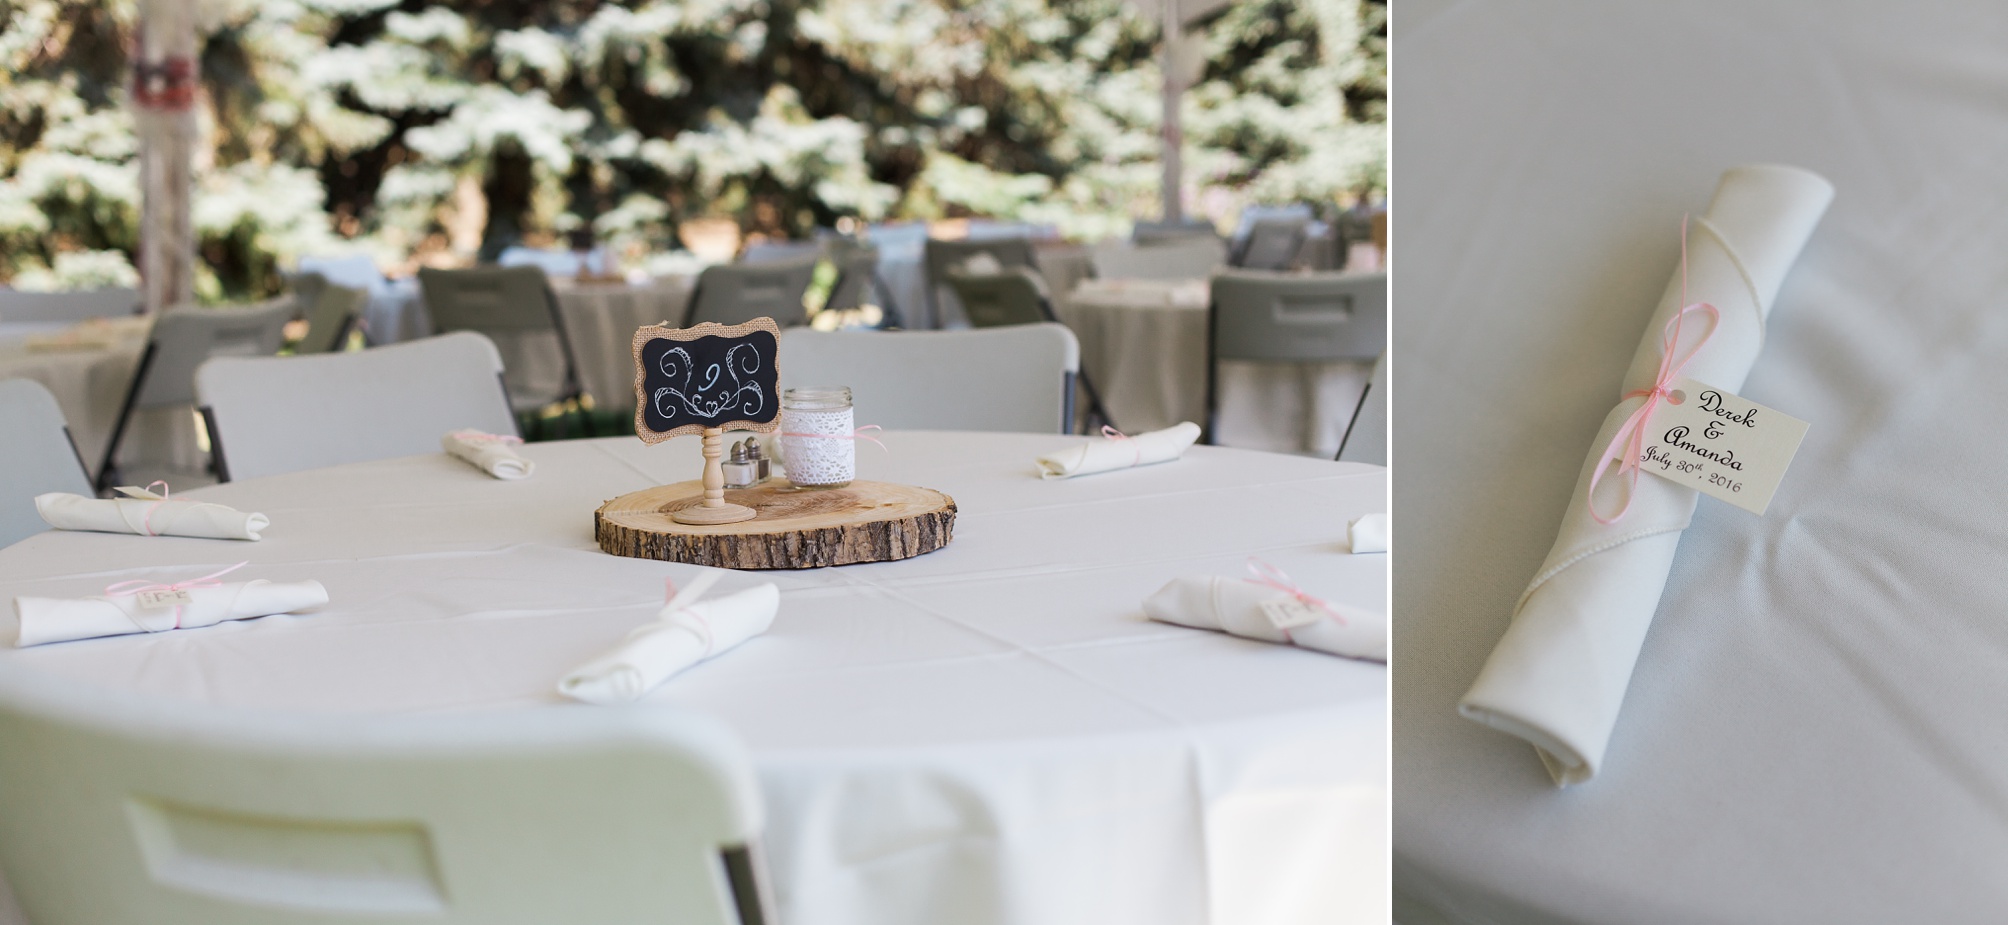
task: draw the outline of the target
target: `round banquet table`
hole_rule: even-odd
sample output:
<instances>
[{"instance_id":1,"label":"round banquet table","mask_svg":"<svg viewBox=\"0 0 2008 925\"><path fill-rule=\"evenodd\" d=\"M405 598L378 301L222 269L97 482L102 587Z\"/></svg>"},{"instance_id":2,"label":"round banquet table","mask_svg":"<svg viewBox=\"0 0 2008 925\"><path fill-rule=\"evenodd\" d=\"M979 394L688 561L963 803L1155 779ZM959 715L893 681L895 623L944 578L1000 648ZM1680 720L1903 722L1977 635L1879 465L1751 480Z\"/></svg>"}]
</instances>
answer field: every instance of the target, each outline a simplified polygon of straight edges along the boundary
<instances>
[{"instance_id":1,"label":"round banquet table","mask_svg":"<svg viewBox=\"0 0 2008 925\"><path fill-rule=\"evenodd\" d=\"M2001 162L2008 8L1985 4L1632 3L1407 3L1395 20L1403 83L1394 155L1402 180L1392 421L1404 471L1395 491L1404 531L1394 619L1395 882L1400 923L1997 923L2008 919L2008 593L1999 418L2008 401L2008 301L2004 296ZM1812 425L1763 517L1704 497L1684 534L1596 777L1558 790L1526 742L1465 720L1455 712L1548 550L1655 304L1678 270L1681 214L1702 214L1722 170L1758 160L1805 166L1832 181L1836 196L1781 288L1743 395Z\"/></svg>"},{"instance_id":2,"label":"round banquet table","mask_svg":"<svg viewBox=\"0 0 2008 925\"><path fill-rule=\"evenodd\" d=\"M860 455L860 477L937 487L960 506L951 545L902 562L728 575L714 594L771 581L781 586L782 606L770 632L668 681L643 703L720 715L750 744L770 813L763 841L784 923L971 923L1137 925L1386 922L1385 667L1145 620L1139 602L1177 575L1242 573L1251 555L1284 569L1309 592L1346 605L1384 609L1386 556L1347 553L1347 521L1385 508L1386 469L1200 446L1173 463L1055 482L1037 479L1032 460L1081 437L897 431ZM323 581L332 599L322 610L174 632L0 650L0 670L25 665L88 684L189 701L303 713L598 709L559 698L556 679L656 614L667 578L688 582L695 567L604 555L593 543L592 512L606 498L697 474L697 440L646 447L630 437L524 446L538 470L524 481L499 481L442 454L365 463L204 488L190 495L268 514L273 524L259 543L48 531L0 551L0 595L87 596L126 578L196 575L248 558L238 577Z\"/></svg>"},{"instance_id":3,"label":"round banquet table","mask_svg":"<svg viewBox=\"0 0 2008 925\"><path fill-rule=\"evenodd\" d=\"M1119 427L1133 434L1155 430L1186 421L1205 424L1208 280L1090 279L1053 303L1061 321L1074 331L1081 345L1082 363ZM1223 360L1219 369L1220 398L1217 444L1330 458L1334 457L1371 373L1371 363L1265 364Z\"/></svg>"}]
</instances>

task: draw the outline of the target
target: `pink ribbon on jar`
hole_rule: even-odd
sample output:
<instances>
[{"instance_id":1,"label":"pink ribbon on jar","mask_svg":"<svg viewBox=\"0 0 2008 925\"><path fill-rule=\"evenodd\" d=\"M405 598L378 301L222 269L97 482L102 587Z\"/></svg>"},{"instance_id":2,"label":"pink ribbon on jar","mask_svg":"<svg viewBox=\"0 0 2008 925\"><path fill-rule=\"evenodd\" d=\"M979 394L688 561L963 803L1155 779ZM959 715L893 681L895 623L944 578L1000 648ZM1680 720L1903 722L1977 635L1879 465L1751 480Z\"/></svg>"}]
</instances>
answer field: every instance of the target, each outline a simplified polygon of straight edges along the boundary
<instances>
[{"instance_id":1,"label":"pink ribbon on jar","mask_svg":"<svg viewBox=\"0 0 2008 925\"><path fill-rule=\"evenodd\" d=\"M1703 302L1687 303L1687 218L1683 216L1681 241L1681 308L1669 321L1663 334L1659 370L1651 387L1626 393L1621 400L1642 396L1646 400L1621 425L1595 465L1587 491L1586 501L1590 514L1598 523L1608 526L1621 520L1629 510L1641 470L1645 438L1651 418L1663 399L1675 404L1680 402L1671 396L1672 387L1686 367L1713 335L1720 322L1720 312L1714 305ZM1630 473L1622 507L1607 518L1597 510L1595 491L1612 460L1618 461L1618 474ZM1709 329L1683 354L1678 350L1686 316L1691 313L1705 313L1710 319Z\"/></svg>"},{"instance_id":2,"label":"pink ribbon on jar","mask_svg":"<svg viewBox=\"0 0 2008 925\"><path fill-rule=\"evenodd\" d=\"M779 436L786 437L840 439L851 440L863 440L876 444L883 450L890 451L883 442L866 432L871 431L883 431L882 427L876 424L859 427L849 434L825 434L790 432L781 432Z\"/></svg>"},{"instance_id":3,"label":"pink ribbon on jar","mask_svg":"<svg viewBox=\"0 0 2008 925\"><path fill-rule=\"evenodd\" d=\"M150 591L180 591L213 588L222 586L221 577L248 564L246 560L205 576L169 584L154 583L143 580L131 580L107 586L104 590L105 597L135 595ZM180 629L184 606L176 605L173 629ZM147 632L158 632L145 626L134 619L134 623Z\"/></svg>"}]
</instances>

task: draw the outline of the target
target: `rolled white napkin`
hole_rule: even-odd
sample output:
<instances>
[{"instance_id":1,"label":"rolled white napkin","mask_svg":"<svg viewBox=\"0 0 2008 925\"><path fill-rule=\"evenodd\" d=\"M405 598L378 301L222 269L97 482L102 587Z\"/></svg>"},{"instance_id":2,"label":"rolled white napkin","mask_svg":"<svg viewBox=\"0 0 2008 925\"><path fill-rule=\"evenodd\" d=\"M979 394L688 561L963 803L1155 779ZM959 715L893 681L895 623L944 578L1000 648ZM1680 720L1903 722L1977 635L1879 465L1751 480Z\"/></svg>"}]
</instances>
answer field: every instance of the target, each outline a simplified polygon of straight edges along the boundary
<instances>
[{"instance_id":1,"label":"rolled white napkin","mask_svg":"<svg viewBox=\"0 0 2008 925\"><path fill-rule=\"evenodd\" d=\"M1044 479L1066 478L1176 460L1200 437L1200 426L1190 422L1182 422L1172 427L1128 437L1091 438L1083 445L1040 457L1037 461Z\"/></svg>"},{"instance_id":2,"label":"rolled white napkin","mask_svg":"<svg viewBox=\"0 0 2008 925\"><path fill-rule=\"evenodd\" d=\"M561 693L577 700L603 705L634 702L677 673L736 646L768 629L778 609L778 587L770 583L720 598L689 603L711 581L705 581L665 605L657 619L633 631L618 647L568 673L557 686Z\"/></svg>"},{"instance_id":3,"label":"rolled white napkin","mask_svg":"<svg viewBox=\"0 0 2008 925\"><path fill-rule=\"evenodd\" d=\"M1389 515L1382 513L1364 515L1351 521L1349 528L1350 552L1354 554L1383 553L1389 551L1390 527Z\"/></svg>"},{"instance_id":4,"label":"rolled white napkin","mask_svg":"<svg viewBox=\"0 0 2008 925\"><path fill-rule=\"evenodd\" d=\"M1532 742L1559 786L1590 779L1601 763L1644 638L1663 591L1682 531L1688 526L1698 492L1648 474L1638 479L1628 512L1612 525L1599 524L1584 499L1597 462L1623 422L1646 399L1636 397L1619 401L1592 444L1553 549L1519 601L1513 620L1459 707L1461 715ZM1695 222L1688 237L1688 302L1709 302L1721 311L1718 326L1683 375L1731 391L1741 387L1763 344L1764 326L1774 296L1832 199L1833 187L1818 175L1793 167L1765 165L1734 168L1723 175L1704 219ZM1681 305L1681 279L1676 271L1651 319L1618 394L1652 388L1660 365L1662 333ZM1618 511L1631 479L1607 476L1598 487L1599 511Z\"/></svg>"},{"instance_id":5,"label":"rolled white napkin","mask_svg":"<svg viewBox=\"0 0 2008 925\"><path fill-rule=\"evenodd\" d=\"M330 598L319 581L282 582L256 580L187 589L191 601L186 605L143 608L140 594L126 593L79 599L20 597L15 602L19 623L16 647L97 637L202 627L222 622L292 612L322 605Z\"/></svg>"},{"instance_id":6,"label":"rolled white napkin","mask_svg":"<svg viewBox=\"0 0 2008 925\"><path fill-rule=\"evenodd\" d=\"M245 513L221 504L173 500L140 488L120 487L129 497L99 500L69 493L49 493L36 496L35 503L40 516L55 529L257 541L270 520L261 513Z\"/></svg>"},{"instance_id":7,"label":"rolled white napkin","mask_svg":"<svg viewBox=\"0 0 2008 925\"><path fill-rule=\"evenodd\" d=\"M511 480L527 477L534 471L534 464L516 453L514 446L521 442L519 438L490 434L470 428L448 433L442 437L441 445L445 452L468 463L498 479Z\"/></svg>"},{"instance_id":8,"label":"rolled white napkin","mask_svg":"<svg viewBox=\"0 0 2008 925\"><path fill-rule=\"evenodd\" d=\"M1221 630L1237 636L1274 643L1286 643L1339 656L1386 662L1386 620L1384 616L1328 602L1317 602L1325 610L1315 622L1281 630L1264 609L1264 602L1287 602L1293 596L1287 591L1249 581L1216 576L1176 578L1143 602L1144 613L1153 620L1200 629Z\"/></svg>"}]
</instances>

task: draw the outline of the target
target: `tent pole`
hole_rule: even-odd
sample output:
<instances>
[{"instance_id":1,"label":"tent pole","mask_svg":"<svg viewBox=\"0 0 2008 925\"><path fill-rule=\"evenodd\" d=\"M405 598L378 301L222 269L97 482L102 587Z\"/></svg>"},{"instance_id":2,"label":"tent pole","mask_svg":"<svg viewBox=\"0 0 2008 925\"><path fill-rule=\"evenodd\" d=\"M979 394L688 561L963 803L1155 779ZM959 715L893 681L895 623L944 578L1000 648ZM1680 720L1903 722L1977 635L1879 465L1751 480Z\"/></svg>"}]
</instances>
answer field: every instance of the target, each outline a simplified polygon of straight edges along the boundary
<instances>
[{"instance_id":1,"label":"tent pole","mask_svg":"<svg viewBox=\"0 0 2008 925\"><path fill-rule=\"evenodd\" d=\"M1180 46L1183 42L1182 27L1177 0L1163 0L1161 54L1163 116L1161 132L1163 149L1162 166L1163 170L1162 185L1163 221L1176 224L1182 220L1182 153L1183 141L1180 106L1183 89L1183 76L1180 72Z\"/></svg>"},{"instance_id":2,"label":"tent pole","mask_svg":"<svg viewBox=\"0 0 2008 925\"><path fill-rule=\"evenodd\" d=\"M197 129L195 101L199 86L199 45L194 0L141 0L132 92L140 151L143 210L139 238L139 271L142 277L144 309L149 313L192 301L195 246L191 221L192 178Z\"/></svg>"}]
</instances>

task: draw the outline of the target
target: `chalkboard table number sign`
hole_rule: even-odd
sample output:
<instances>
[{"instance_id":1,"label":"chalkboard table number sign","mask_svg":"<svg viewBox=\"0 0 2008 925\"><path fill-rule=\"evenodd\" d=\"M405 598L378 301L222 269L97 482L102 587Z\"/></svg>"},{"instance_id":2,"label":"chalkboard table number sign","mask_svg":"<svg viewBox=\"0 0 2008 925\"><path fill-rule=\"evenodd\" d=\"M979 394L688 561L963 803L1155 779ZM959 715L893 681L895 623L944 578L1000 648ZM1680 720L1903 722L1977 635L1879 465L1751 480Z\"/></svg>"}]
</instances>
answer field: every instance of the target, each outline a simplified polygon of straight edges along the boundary
<instances>
[{"instance_id":1,"label":"chalkboard table number sign","mask_svg":"<svg viewBox=\"0 0 2008 925\"><path fill-rule=\"evenodd\" d=\"M771 318L763 318L730 327L709 322L681 329L655 325L638 328L633 339L637 391L636 434L649 445L683 434L702 434L705 465L702 476L703 502L671 514L677 523L703 525L729 524L754 519L756 510L724 501L722 434L726 428L763 432L777 431L780 409L777 366L779 328Z\"/></svg>"}]
</instances>

